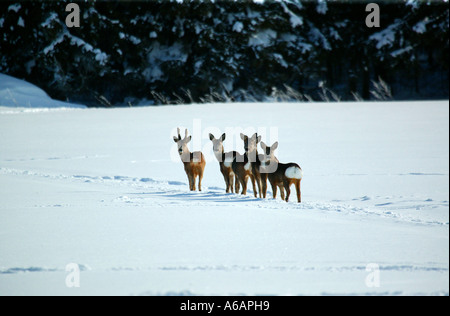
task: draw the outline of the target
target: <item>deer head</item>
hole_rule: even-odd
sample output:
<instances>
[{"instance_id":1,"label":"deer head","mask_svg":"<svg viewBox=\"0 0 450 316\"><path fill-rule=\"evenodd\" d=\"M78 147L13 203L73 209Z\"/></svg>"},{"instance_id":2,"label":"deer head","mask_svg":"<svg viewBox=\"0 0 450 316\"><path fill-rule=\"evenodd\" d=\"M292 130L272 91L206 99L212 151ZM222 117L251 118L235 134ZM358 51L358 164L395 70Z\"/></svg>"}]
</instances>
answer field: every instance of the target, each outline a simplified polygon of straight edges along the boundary
<instances>
[{"instance_id":1,"label":"deer head","mask_svg":"<svg viewBox=\"0 0 450 316\"><path fill-rule=\"evenodd\" d=\"M177 136L174 136L173 138L175 143L177 143L178 147L178 152L180 156L187 154L191 153L190 152L187 145L191 140L192 138L192 136L188 136L188 132L187 128L185 131L185 135L184 139L182 139L180 134L180 130L181 129L177 128Z\"/></svg>"},{"instance_id":2,"label":"deer head","mask_svg":"<svg viewBox=\"0 0 450 316\"><path fill-rule=\"evenodd\" d=\"M261 136L258 136L256 132L251 138L241 133L240 136L241 138L244 142L244 148L250 160L250 161L254 162L256 161L257 151L257 145L261 140Z\"/></svg>"},{"instance_id":3,"label":"deer head","mask_svg":"<svg viewBox=\"0 0 450 316\"><path fill-rule=\"evenodd\" d=\"M209 136L209 137L213 144L213 150L215 155L217 156L222 155L222 154L224 151L223 142L225 139L226 138L226 134L225 133L218 139L216 139L214 135L210 133Z\"/></svg>"},{"instance_id":4,"label":"deer head","mask_svg":"<svg viewBox=\"0 0 450 316\"><path fill-rule=\"evenodd\" d=\"M261 166L260 171L262 173L273 173L277 170L278 166L278 160L275 156L274 152L278 147L278 142L275 142L271 147L267 146L264 142L261 142L261 147L263 150L263 157Z\"/></svg>"}]
</instances>

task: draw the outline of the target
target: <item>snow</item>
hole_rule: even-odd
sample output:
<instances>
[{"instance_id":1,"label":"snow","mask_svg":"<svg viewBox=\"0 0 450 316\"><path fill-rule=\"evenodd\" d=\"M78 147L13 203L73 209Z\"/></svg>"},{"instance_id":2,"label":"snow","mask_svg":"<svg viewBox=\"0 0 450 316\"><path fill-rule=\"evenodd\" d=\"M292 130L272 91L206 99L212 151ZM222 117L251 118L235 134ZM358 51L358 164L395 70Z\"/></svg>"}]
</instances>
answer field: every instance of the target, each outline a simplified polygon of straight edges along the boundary
<instances>
[{"instance_id":1,"label":"snow","mask_svg":"<svg viewBox=\"0 0 450 316\"><path fill-rule=\"evenodd\" d=\"M101 49L95 49L93 51L95 55L95 60L99 62L101 66L102 65L106 65L108 59L108 55L100 50Z\"/></svg>"},{"instance_id":2,"label":"snow","mask_svg":"<svg viewBox=\"0 0 450 316\"><path fill-rule=\"evenodd\" d=\"M318 0L317 8L316 9L317 13L324 15L326 14L328 10L327 3L325 0Z\"/></svg>"},{"instance_id":3,"label":"snow","mask_svg":"<svg viewBox=\"0 0 450 316\"><path fill-rule=\"evenodd\" d=\"M290 21L292 28L303 25L303 21L302 17L299 16L292 12L284 2L281 2L281 5L285 13L289 15L290 17Z\"/></svg>"},{"instance_id":4,"label":"snow","mask_svg":"<svg viewBox=\"0 0 450 316\"><path fill-rule=\"evenodd\" d=\"M122 32L119 32L119 38L122 39L126 38L132 43L135 45L137 45L141 43L141 40L135 36L126 34Z\"/></svg>"},{"instance_id":5,"label":"snow","mask_svg":"<svg viewBox=\"0 0 450 316\"><path fill-rule=\"evenodd\" d=\"M301 50L302 54L304 54L310 51L313 47L312 45L305 42L304 39L298 36L292 34L288 34L284 33L286 34L281 34L280 38L284 41L288 42L288 46L289 48Z\"/></svg>"},{"instance_id":6,"label":"snow","mask_svg":"<svg viewBox=\"0 0 450 316\"><path fill-rule=\"evenodd\" d=\"M314 26L310 23L308 23L311 29L309 33L310 40L317 46L320 46L327 50L332 50L331 46L328 41L326 37L321 33L319 29Z\"/></svg>"},{"instance_id":7,"label":"snow","mask_svg":"<svg viewBox=\"0 0 450 316\"><path fill-rule=\"evenodd\" d=\"M200 60L196 62L194 66L195 71L195 75L196 74L200 71L203 64L204 63L203 60Z\"/></svg>"},{"instance_id":8,"label":"snow","mask_svg":"<svg viewBox=\"0 0 450 316\"><path fill-rule=\"evenodd\" d=\"M138 38L134 36L130 36L129 38L132 43L136 45L140 44L141 42L142 41Z\"/></svg>"},{"instance_id":9,"label":"snow","mask_svg":"<svg viewBox=\"0 0 450 316\"><path fill-rule=\"evenodd\" d=\"M395 40L395 35L397 28L401 25L402 21L397 19L394 23L390 25L385 29L379 32L377 32L373 34L369 37L369 40L373 40L377 42L376 46L377 50L385 46L392 47L393 44Z\"/></svg>"},{"instance_id":10,"label":"snow","mask_svg":"<svg viewBox=\"0 0 450 316\"><path fill-rule=\"evenodd\" d=\"M56 38L53 42L43 49L43 53L47 55L48 53L53 54L55 47L65 41L63 40L70 39L70 45L75 46L81 47L85 52L92 52L95 56L95 60L99 62L99 64L103 66L107 63L108 59L108 55L97 48L95 48L90 44L78 37L71 34L68 30L64 30L62 34ZM137 41L137 38L133 38L135 39L131 39L136 45ZM124 35L121 32L119 36Z\"/></svg>"},{"instance_id":11,"label":"snow","mask_svg":"<svg viewBox=\"0 0 450 316\"><path fill-rule=\"evenodd\" d=\"M43 90L29 83L4 74L0 74L0 106L4 107L27 108L25 109L36 108L85 108L81 105L68 103L51 99ZM29 66L33 67L33 61L30 61Z\"/></svg>"},{"instance_id":12,"label":"snow","mask_svg":"<svg viewBox=\"0 0 450 316\"><path fill-rule=\"evenodd\" d=\"M411 6L415 9L419 8L420 4L418 0L408 0L406 4L409 6Z\"/></svg>"},{"instance_id":13,"label":"snow","mask_svg":"<svg viewBox=\"0 0 450 316\"><path fill-rule=\"evenodd\" d=\"M21 5L19 4L13 4L8 7L8 12L10 11L14 11L16 13L21 9Z\"/></svg>"},{"instance_id":14,"label":"snow","mask_svg":"<svg viewBox=\"0 0 450 316\"><path fill-rule=\"evenodd\" d=\"M25 27L25 23L22 17L19 17L17 24L18 26Z\"/></svg>"},{"instance_id":15,"label":"snow","mask_svg":"<svg viewBox=\"0 0 450 316\"><path fill-rule=\"evenodd\" d=\"M449 294L449 101L424 102L215 104L111 109L36 109L32 111L0 107L0 232L0 295L28 294L35 295L308 295L432 295ZM279 140L277 156L282 163L295 162L303 168L302 203L254 198L251 189L247 196L225 193L225 184L213 152L208 133L226 132L225 151L236 150L242 153L243 145L239 132L259 131L267 145ZM202 150L207 160L202 192L189 192L186 175L172 139L177 127L188 128L193 137L190 150ZM78 265L80 272L80 287L66 287L67 267ZM366 282L378 266L379 283ZM45 98L36 89L34 98Z\"/></svg>"},{"instance_id":16,"label":"snow","mask_svg":"<svg viewBox=\"0 0 450 316\"><path fill-rule=\"evenodd\" d=\"M40 25L44 28L49 28L53 22L54 21L58 21L58 17L57 13L52 12L54 13L49 14L51 15Z\"/></svg>"},{"instance_id":17,"label":"snow","mask_svg":"<svg viewBox=\"0 0 450 316\"><path fill-rule=\"evenodd\" d=\"M244 27L243 23L238 21L233 25L232 31L233 30L235 32L241 33Z\"/></svg>"},{"instance_id":18,"label":"snow","mask_svg":"<svg viewBox=\"0 0 450 316\"><path fill-rule=\"evenodd\" d=\"M25 67L28 74L30 74L32 70L32 67L33 69L36 65L36 63L34 59L29 61L25 64Z\"/></svg>"},{"instance_id":19,"label":"snow","mask_svg":"<svg viewBox=\"0 0 450 316\"><path fill-rule=\"evenodd\" d=\"M288 65L281 54L274 53L273 55L274 57L282 67L286 68L290 67Z\"/></svg>"},{"instance_id":20,"label":"snow","mask_svg":"<svg viewBox=\"0 0 450 316\"><path fill-rule=\"evenodd\" d=\"M266 29L257 33L253 34L249 40L249 46L260 46L267 47L271 45L272 41L276 39L277 37L277 32L272 30L273 29Z\"/></svg>"},{"instance_id":21,"label":"snow","mask_svg":"<svg viewBox=\"0 0 450 316\"><path fill-rule=\"evenodd\" d=\"M426 29L426 25L430 22L428 18L428 17L424 19L424 20L417 23L412 28L414 32L421 34L425 33L427 28Z\"/></svg>"},{"instance_id":22,"label":"snow","mask_svg":"<svg viewBox=\"0 0 450 316\"><path fill-rule=\"evenodd\" d=\"M411 51L412 49L413 51L413 47L410 45L408 46L407 47L396 50L391 53L391 56L395 58L396 57L400 56L400 55Z\"/></svg>"},{"instance_id":23,"label":"snow","mask_svg":"<svg viewBox=\"0 0 450 316\"><path fill-rule=\"evenodd\" d=\"M171 61L175 61L185 63L187 59L187 54L183 52L183 45L177 42L170 46L162 45L158 42L152 44L147 57L148 62L151 66L144 70L143 74L148 82L154 82L162 78L164 74L160 67L166 62Z\"/></svg>"}]
</instances>

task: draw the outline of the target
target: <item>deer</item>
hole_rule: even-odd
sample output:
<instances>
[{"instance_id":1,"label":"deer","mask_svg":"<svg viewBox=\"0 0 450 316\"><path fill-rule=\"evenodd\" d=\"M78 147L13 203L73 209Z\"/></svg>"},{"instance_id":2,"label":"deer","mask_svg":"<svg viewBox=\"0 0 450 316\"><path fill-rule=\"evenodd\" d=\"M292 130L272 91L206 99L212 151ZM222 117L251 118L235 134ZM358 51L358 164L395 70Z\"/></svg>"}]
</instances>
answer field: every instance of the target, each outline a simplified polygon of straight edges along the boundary
<instances>
[{"instance_id":1,"label":"deer","mask_svg":"<svg viewBox=\"0 0 450 316\"><path fill-rule=\"evenodd\" d=\"M257 145L261 140L261 136L258 136L256 132L251 138L241 133L240 136L244 143L245 154L235 157L232 164L232 169L236 177L242 186L242 190L241 194L246 196L247 190L247 182L250 177L253 186L254 196L257 197L256 183L258 184L259 192L259 196L261 199L261 178L259 170L260 161L259 161L257 149Z\"/></svg>"},{"instance_id":2,"label":"deer","mask_svg":"<svg viewBox=\"0 0 450 316\"><path fill-rule=\"evenodd\" d=\"M280 163L273 153L278 147L278 142L276 142L270 147L263 142L261 142L261 147L264 152L261 165L261 172L266 175L262 178L268 179L272 187L273 194L273 198L276 199L277 193L277 188L280 188L281 194L281 198L287 202L289 202L290 193L291 193L290 187L294 183L296 190L298 203L301 203L301 181L303 177L303 172L300 166L295 163ZM286 197L284 197L284 191L286 191Z\"/></svg>"},{"instance_id":3,"label":"deer","mask_svg":"<svg viewBox=\"0 0 450 316\"><path fill-rule=\"evenodd\" d=\"M219 163L220 169L225 181L226 187L226 193L238 193L240 188L238 179L233 171L232 166L232 162L237 156L241 156L238 152L232 151L225 153L223 143L226 138L225 132L219 139L216 139L214 135L210 133L209 136L213 144L213 148L214 154ZM234 182L234 187L232 186Z\"/></svg>"},{"instance_id":4,"label":"deer","mask_svg":"<svg viewBox=\"0 0 450 316\"><path fill-rule=\"evenodd\" d=\"M188 136L188 129L185 130L185 136L183 140L180 134L180 130L181 129L177 128L177 134L179 135L173 137L174 142L178 144L178 152L182 161L184 165L184 168L188 178L190 191L196 191L196 187L195 183L198 176L198 187L199 191L202 191L201 187L204 171L206 165L206 161L203 154L199 151L191 153L188 148L187 144L192 140L192 136Z\"/></svg>"}]
</instances>

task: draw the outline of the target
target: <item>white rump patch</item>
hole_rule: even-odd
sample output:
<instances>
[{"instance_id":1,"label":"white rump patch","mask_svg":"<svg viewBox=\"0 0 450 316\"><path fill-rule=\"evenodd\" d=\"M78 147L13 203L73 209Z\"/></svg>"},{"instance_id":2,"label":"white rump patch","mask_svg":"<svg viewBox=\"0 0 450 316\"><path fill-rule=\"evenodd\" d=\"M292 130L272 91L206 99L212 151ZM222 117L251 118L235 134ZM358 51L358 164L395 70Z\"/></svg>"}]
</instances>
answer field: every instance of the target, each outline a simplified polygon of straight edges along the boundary
<instances>
[{"instance_id":1,"label":"white rump patch","mask_svg":"<svg viewBox=\"0 0 450 316\"><path fill-rule=\"evenodd\" d=\"M297 167L290 167L286 170L285 175L286 177L290 179L302 179L303 175L303 173L301 169Z\"/></svg>"},{"instance_id":2,"label":"white rump patch","mask_svg":"<svg viewBox=\"0 0 450 316\"><path fill-rule=\"evenodd\" d=\"M245 164L244 168L247 172L248 171L251 169L251 162L247 162L249 163Z\"/></svg>"}]
</instances>

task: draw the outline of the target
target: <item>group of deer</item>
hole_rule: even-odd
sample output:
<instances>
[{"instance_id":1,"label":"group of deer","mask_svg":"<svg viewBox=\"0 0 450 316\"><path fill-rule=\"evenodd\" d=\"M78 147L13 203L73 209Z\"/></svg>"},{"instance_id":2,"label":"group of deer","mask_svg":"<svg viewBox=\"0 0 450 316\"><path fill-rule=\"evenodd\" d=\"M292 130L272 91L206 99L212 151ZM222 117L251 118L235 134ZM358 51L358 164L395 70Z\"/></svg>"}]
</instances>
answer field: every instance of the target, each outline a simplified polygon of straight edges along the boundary
<instances>
[{"instance_id":1,"label":"group of deer","mask_svg":"<svg viewBox=\"0 0 450 316\"><path fill-rule=\"evenodd\" d=\"M274 200L277 196L277 189L280 189L282 199L288 203L291 191L290 187L295 184L298 202L301 203L301 194L300 185L303 175L302 170L298 164L294 163L280 163L273 153L278 148L278 142L276 142L270 147L266 145L256 133L251 138L241 133L240 136L244 143L244 147L245 153L242 155L235 151L225 153L223 143L226 137L225 132L220 138L216 139L213 134L208 134L213 144L213 151L219 163L221 172L225 180L227 193L239 193L240 187L242 186L241 194L245 195L247 192L247 183L249 178L252 182L254 195L255 197L266 198L267 192L267 179L271 183ZM178 135L173 138L178 147L178 151L189 180L190 191L195 191L196 187L195 183L198 176L198 187L200 192L206 160L201 152L190 152L187 145L191 140L193 136L188 136L187 128L183 140L178 127ZM258 143L263 150L263 154L258 154Z\"/></svg>"}]
</instances>

